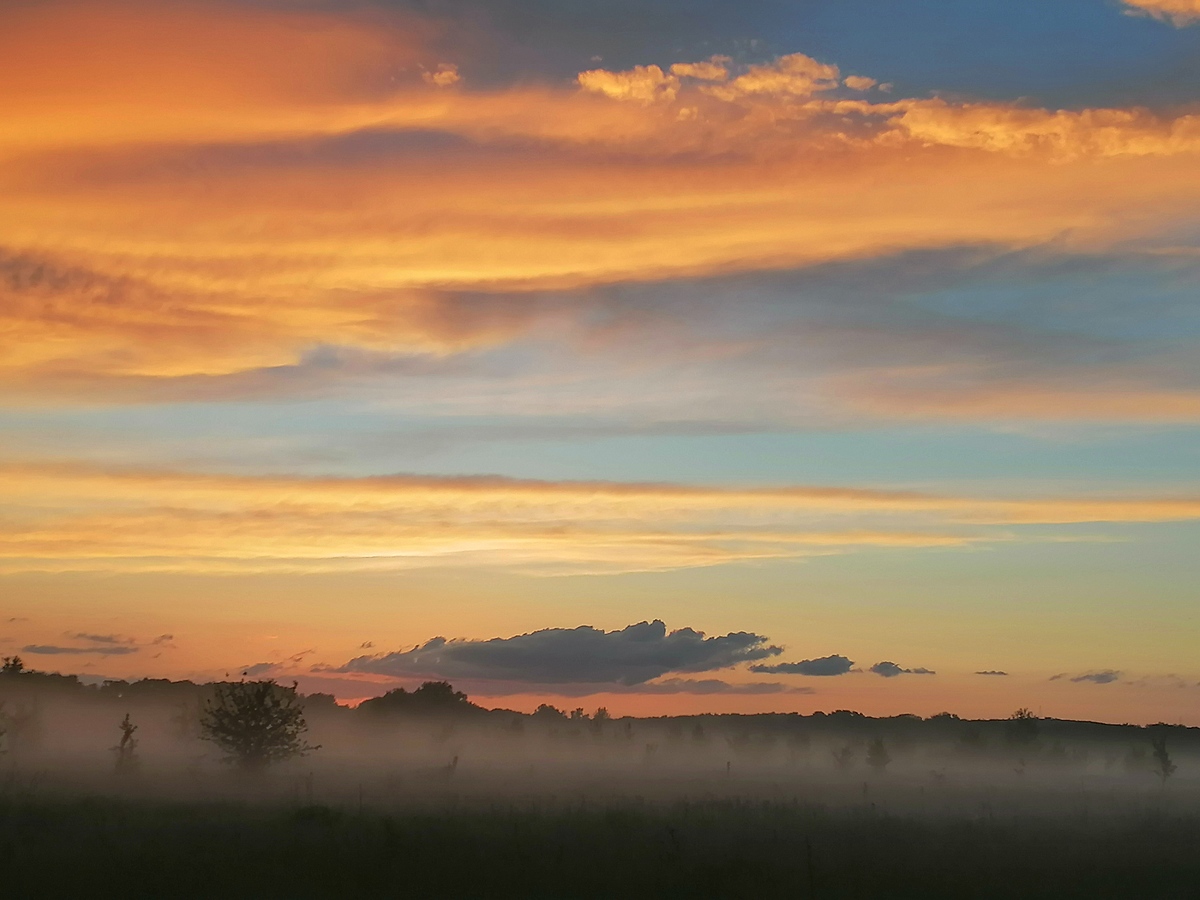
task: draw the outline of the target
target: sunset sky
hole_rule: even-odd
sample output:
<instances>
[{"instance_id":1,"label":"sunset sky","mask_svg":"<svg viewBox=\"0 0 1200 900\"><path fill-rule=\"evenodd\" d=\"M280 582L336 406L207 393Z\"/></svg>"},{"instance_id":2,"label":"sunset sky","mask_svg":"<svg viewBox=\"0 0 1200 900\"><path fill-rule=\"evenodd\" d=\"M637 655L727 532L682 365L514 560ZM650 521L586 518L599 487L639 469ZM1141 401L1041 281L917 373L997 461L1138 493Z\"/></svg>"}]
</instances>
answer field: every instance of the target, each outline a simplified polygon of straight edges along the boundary
<instances>
[{"instance_id":1,"label":"sunset sky","mask_svg":"<svg viewBox=\"0 0 1200 900\"><path fill-rule=\"evenodd\" d=\"M449 679L481 703L528 710L543 702L637 714L833 710L1001 717L1022 705L1047 716L1200 725L1200 0L591 0L80 0L0 3L0 651L37 668L103 678L274 677L351 701L430 679Z\"/></svg>"}]
</instances>

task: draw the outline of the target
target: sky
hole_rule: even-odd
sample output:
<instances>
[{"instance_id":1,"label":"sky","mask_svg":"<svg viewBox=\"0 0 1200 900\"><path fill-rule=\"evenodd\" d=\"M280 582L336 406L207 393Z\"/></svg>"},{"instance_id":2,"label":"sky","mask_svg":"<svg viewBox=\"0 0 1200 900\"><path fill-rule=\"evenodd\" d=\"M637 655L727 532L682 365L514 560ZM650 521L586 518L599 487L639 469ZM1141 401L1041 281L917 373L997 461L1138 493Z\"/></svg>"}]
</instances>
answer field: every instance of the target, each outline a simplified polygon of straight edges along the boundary
<instances>
[{"instance_id":1,"label":"sky","mask_svg":"<svg viewBox=\"0 0 1200 900\"><path fill-rule=\"evenodd\" d=\"M275 677L349 701L445 678L483 704L528 710L543 702L638 715L825 710L1002 717L1021 706L1047 716L1141 723L1200 719L1200 0L756 0L735 4L706 0L154 0L10 0L0 7L0 651L36 668L100 678Z\"/></svg>"}]
</instances>

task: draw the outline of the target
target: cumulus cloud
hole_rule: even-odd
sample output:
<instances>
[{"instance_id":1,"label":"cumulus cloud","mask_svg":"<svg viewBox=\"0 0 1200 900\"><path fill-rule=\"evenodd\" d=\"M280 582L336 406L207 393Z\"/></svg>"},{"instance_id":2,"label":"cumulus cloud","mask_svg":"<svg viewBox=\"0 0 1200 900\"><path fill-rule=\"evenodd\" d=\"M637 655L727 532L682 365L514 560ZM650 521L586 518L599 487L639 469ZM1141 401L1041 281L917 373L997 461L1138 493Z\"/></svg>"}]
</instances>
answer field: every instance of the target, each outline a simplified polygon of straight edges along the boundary
<instances>
[{"instance_id":1,"label":"cumulus cloud","mask_svg":"<svg viewBox=\"0 0 1200 900\"><path fill-rule=\"evenodd\" d=\"M426 677L453 680L486 679L548 685L576 683L627 685L643 684L670 673L693 673L714 671L780 654L781 648L769 645L766 637L744 631L711 638L689 627L668 632L660 619L609 632L589 626L545 629L512 637L486 640L448 640L439 636L411 650L355 658L336 671L404 677Z\"/></svg>"},{"instance_id":2,"label":"cumulus cloud","mask_svg":"<svg viewBox=\"0 0 1200 900\"><path fill-rule=\"evenodd\" d=\"M117 656L133 654L139 652L139 648L135 646L98 644L86 646L43 645L31 644L21 648L22 653L38 655L86 655Z\"/></svg>"},{"instance_id":3,"label":"cumulus cloud","mask_svg":"<svg viewBox=\"0 0 1200 900\"><path fill-rule=\"evenodd\" d=\"M926 668L919 667L915 668L904 668L893 662L889 661L882 661L872 666L869 671L886 678L890 678L905 674L932 675L937 673Z\"/></svg>"},{"instance_id":4,"label":"cumulus cloud","mask_svg":"<svg viewBox=\"0 0 1200 900\"><path fill-rule=\"evenodd\" d=\"M827 657L805 660L797 662L765 665L752 665L749 670L757 673L770 674L795 674L809 676L835 676L845 674L851 671L854 662L845 656L837 655L832 655Z\"/></svg>"},{"instance_id":5,"label":"cumulus cloud","mask_svg":"<svg viewBox=\"0 0 1200 900\"><path fill-rule=\"evenodd\" d=\"M615 100L626 100L644 104L674 100L680 88L680 79L673 74L667 74L657 65L635 67L629 70L616 72L600 69L581 72L577 77L578 84L585 90L602 94Z\"/></svg>"},{"instance_id":6,"label":"cumulus cloud","mask_svg":"<svg viewBox=\"0 0 1200 900\"><path fill-rule=\"evenodd\" d=\"M456 64L444 63L438 65L436 69L423 72L423 79L426 83L438 87L448 87L460 83L462 79Z\"/></svg>"},{"instance_id":7,"label":"cumulus cloud","mask_svg":"<svg viewBox=\"0 0 1200 900\"><path fill-rule=\"evenodd\" d=\"M802 53L795 53L779 57L770 63L749 66L746 71L725 85L705 87L705 91L723 100L731 101L754 95L764 95L801 98L837 87L840 75L838 67L820 62Z\"/></svg>"},{"instance_id":8,"label":"cumulus cloud","mask_svg":"<svg viewBox=\"0 0 1200 900\"><path fill-rule=\"evenodd\" d=\"M864 76L851 75L846 77L843 82L848 88L858 91L864 91L868 90L877 84L876 79Z\"/></svg>"},{"instance_id":9,"label":"cumulus cloud","mask_svg":"<svg viewBox=\"0 0 1200 900\"><path fill-rule=\"evenodd\" d=\"M675 63L670 68L671 75L682 77L688 77L706 81L723 81L727 79L729 74L728 66L731 61L729 57L719 56L714 56L710 60L692 63Z\"/></svg>"}]
</instances>

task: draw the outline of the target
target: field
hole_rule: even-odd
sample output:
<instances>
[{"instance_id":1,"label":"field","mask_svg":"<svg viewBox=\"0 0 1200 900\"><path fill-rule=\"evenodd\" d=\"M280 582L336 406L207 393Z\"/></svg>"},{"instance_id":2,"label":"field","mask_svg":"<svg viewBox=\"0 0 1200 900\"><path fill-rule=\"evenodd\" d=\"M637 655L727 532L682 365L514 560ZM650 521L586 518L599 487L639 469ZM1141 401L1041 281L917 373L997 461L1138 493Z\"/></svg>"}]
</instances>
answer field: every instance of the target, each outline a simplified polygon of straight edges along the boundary
<instances>
[{"instance_id":1,"label":"field","mask_svg":"<svg viewBox=\"0 0 1200 900\"><path fill-rule=\"evenodd\" d=\"M387 813L318 805L294 807L240 803L178 803L105 799L9 800L0 805L0 863L7 897L159 897L288 898L368 896L438 898L696 897L947 898L991 897L1190 898L1200 896L1200 818L1161 814L1098 818L1026 817L922 818L875 813L868 807L837 811L804 804L718 800L655 805L633 803L565 807L499 806Z\"/></svg>"},{"instance_id":2,"label":"field","mask_svg":"<svg viewBox=\"0 0 1200 900\"><path fill-rule=\"evenodd\" d=\"M1200 899L1200 728L1103 724L1027 718L970 722L950 715L874 719L850 712L645 719L482 710L458 699L448 708L344 709L319 696L303 698L314 750L257 771L231 764L198 730L200 705L211 686L149 684L92 689L29 678L9 684L0 772L0 897L30 898L578 898L1138 898L1144 900ZM121 723L137 723L136 742L120 751ZM1155 747L1171 754L1165 776Z\"/></svg>"}]
</instances>

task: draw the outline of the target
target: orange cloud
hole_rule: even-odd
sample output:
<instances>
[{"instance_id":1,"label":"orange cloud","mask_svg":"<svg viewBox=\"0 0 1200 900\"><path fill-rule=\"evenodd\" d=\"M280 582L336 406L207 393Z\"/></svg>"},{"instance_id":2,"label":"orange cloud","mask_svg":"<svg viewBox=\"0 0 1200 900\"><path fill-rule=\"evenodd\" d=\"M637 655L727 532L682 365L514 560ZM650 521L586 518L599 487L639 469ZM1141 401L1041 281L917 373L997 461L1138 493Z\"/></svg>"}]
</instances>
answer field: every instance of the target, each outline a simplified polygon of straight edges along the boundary
<instances>
[{"instance_id":1,"label":"orange cloud","mask_svg":"<svg viewBox=\"0 0 1200 900\"><path fill-rule=\"evenodd\" d=\"M749 66L746 71L726 85L703 88L707 93L729 102L749 95L769 95L789 97L807 97L819 91L829 90L836 87L840 76L838 66L821 63L801 52L780 57L768 64Z\"/></svg>"},{"instance_id":2,"label":"orange cloud","mask_svg":"<svg viewBox=\"0 0 1200 900\"><path fill-rule=\"evenodd\" d=\"M683 77L688 77L706 81L725 81L728 77L731 58L723 56L713 56L709 60L692 63L675 63L669 68L672 75Z\"/></svg>"},{"instance_id":3,"label":"orange cloud","mask_svg":"<svg viewBox=\"0 0 1200 900\"><path fill-rule=\"evenodd\" d=\"M1167 20L1180 27L1190 24L1200 19L1200 0L1124 0L1125 4L1135 10L1146 13L1154 17Z\"/></svg>"},{"instance_id":4,"label":"orange cloud","mask_svg":"<svg viewBox=\"0 0 1200 900\"><path fill-rule=\"evenodd\" d=\"M1175 118L1164 118L1144 109L1088 109L1076 112L1060 110L1052 111L997 104L952 104L936 99L895 105L900 114L891 120L907 137L933 145L963 147L1006 153L1046 152L1060 159L1068 158L1126 156L1167 156L1196 153L1200 148L1200 115L1185 115Z\"/></svg>"},{"instance_id":5,"label":"orange cloud","mask_svg":"<svg viewBox=\"0 0 1200 900\"><path fill-rule=\"evenodd\" d=\"M973 498L868 489L793 487L748 489L595 482L546 482L491 478L380 477L358 478L237 477L100 469L76 466L10 465L0 468L4 499L0 571L50 570L183 571L318 571L439 565L496 566L543 574L663 570L758 560L796 558L866 547L947 547L1015 539L1011 529L1020 525L1188 521L1200 518L1200 497Z\"/></svg>"},{"instance_id":6,"label":"orange cloud","mask_svg":"<svg viewBox=\"0 0 1200 900\"><path fill-rule=\"evenodd\" d=\"M743 68L725 60L580 73L577 84L472 90L435 46L431 23L209 5L52 3L17 7L0 12L0 228L0 377L10 395L110 379L174 379L233 374L295 364L318 344L382 353L449 354L502 342L530 327L533 317L512 307L469 316L445 299L460 291L575 289L610 283L792 267L909 249L980 243L1022 248L1052 240L1096 250L1126 241L1159 242L1200 204L1200 128L1194 115L1156 115L1144 110L1041 111L1008 104L905 99L879 104L842 94L838 67L798 53ZM852 75L846 86L861 90L870 78ZM447 144L421 148L432 132Z\"/></svg>"},{"instance_id":7,"label":"orange cloud","mask_svg":"<svg viewBox=\"0 0 1200 900\"><path fill-rule=\"evenodd\" d=\"M448 87L460 83L462 79L459 73L457 65L450 63L441 63L434 71L425 71L422 78L426 83L439 87Z\"/></svg>"},{"instance_id":8,"label":"orange cloud","mask_svg":"<svg viewBox=\"0 0 1200 900\"><path fill-rule=\"evenodd\" d=\"M846 77L843 82L848 87L853 90L860 91L865 91L875 86L878 82L873 78L862 76L851 75Z\"/></svg>"},{"instance_id":9,"label":"orange cloud","mask_svg":"<svg viewBox=\"0 0 1200 900\"><path fill-rule=\"evenodd\" d=\"M305 134L336 127L338 118L355 118L354 104L388 94L395 80L427 56L424 46L435 32L429 21L413 19L380 23L361 17L294 11L282 14L235 3L67 2L10 5L0 12L0 112L6 120L0 151L32 147L52 147L84 140L93 145L143 141L197 140L216 141L282 133Z\"/></svg>"},{"instance_id":10,"label":"orange cloud","mask_svg":"<svg viewBox=\"0 0 1200 900\"><path fill-rule=\"evenodd\" d=\"M637 66L629 71L615 72L600 69L586 71L579 74L577 80L582 88L618 100L629 100L643 104L674 100L680 88L680 81L674 74L666 75L658 65Z\"/></svg>"}]
</instances>

